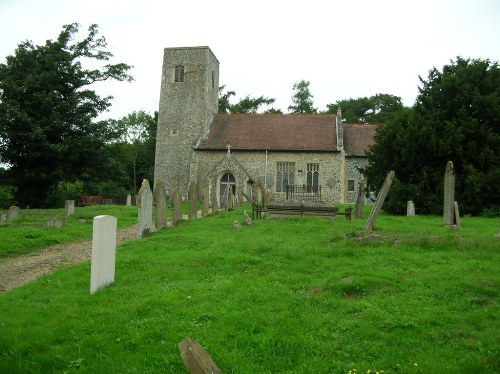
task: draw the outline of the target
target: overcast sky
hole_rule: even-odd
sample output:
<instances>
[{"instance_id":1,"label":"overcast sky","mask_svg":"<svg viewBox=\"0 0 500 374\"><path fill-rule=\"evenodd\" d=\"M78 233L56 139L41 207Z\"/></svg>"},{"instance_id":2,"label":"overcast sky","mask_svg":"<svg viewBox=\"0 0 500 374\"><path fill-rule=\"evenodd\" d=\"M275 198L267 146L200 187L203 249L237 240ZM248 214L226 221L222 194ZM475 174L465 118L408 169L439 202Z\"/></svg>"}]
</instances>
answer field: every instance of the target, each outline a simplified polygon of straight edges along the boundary
<instances>
[{"instance_id":1,"label":"overcast sky","mask_svg":"<svg viewBox=\"0 0 500 374\"><path fill-rule=\"evenodd\" d=\"M274 107L286 112L291 100L293 83L302 80L309 81L315 107L323 111L327 104L339 100L385 93L401 96L405 105L412 106L418 93L419 75L426 78L432 66L440 69L457 56L488 59L500 62L500 0L420 0L416 1L388 0L299 0L274 1L270 0L189 0L185 1L121 0L0 0L0 62L5 62L5 56L14 54L16 46L27 39L40 46L48 39L56 39L65 23L81 23L82 38L92 22L98 24L100 33L108 41L108 50L114 54L113 62L133 65L134 82L105 83L94 87L99 94L114 96L113 105L105 117L120 118L135 110L144 110L151 113L158 109L163 47L209 46L220 62L220 84L236 92L237 98L263 95L276 99Z\"/></svg>"}]
</instances>

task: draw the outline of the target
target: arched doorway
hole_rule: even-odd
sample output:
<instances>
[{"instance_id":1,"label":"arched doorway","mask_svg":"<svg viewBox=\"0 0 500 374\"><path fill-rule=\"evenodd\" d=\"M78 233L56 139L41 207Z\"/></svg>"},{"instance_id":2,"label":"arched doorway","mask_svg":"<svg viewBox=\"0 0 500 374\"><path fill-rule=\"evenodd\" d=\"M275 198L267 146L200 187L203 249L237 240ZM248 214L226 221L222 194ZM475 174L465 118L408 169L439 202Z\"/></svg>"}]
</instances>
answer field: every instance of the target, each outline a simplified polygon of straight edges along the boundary
<instances>
[{"instance_id":1,"label":"arched doorway","mask_svg":"<svg viewBox=\"0 0 500 374\"><path fill-rule=\"evenodd\" d=\"M229 193L229 189L231 189L234 197L234 195L236 191L236 182L234 177L231 173L227 173L222 176L222 177L220 181L220 187L219 191L220 195L220 206L222 207L226 205L228 199Z\"/></svg>"}]
</instances>

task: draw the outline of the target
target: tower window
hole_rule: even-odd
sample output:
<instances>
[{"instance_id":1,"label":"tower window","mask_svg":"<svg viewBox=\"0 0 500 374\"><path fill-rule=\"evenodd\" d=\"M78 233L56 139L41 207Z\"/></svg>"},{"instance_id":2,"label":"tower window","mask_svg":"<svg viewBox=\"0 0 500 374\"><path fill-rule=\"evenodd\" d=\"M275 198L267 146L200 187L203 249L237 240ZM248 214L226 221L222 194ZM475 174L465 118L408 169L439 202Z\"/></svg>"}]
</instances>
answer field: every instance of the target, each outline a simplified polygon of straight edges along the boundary
<instances>
[{"instance_id":1,"label":"tower window","mask_svg":"<svg viewBox=\"0 0 500 374\"><path fill-rule=\"evenodd\" d=\"M176 66L175 67L175 75L174 82L184 82L184 66L182 65L178 65Z\"/></svg>"}]
</instances>

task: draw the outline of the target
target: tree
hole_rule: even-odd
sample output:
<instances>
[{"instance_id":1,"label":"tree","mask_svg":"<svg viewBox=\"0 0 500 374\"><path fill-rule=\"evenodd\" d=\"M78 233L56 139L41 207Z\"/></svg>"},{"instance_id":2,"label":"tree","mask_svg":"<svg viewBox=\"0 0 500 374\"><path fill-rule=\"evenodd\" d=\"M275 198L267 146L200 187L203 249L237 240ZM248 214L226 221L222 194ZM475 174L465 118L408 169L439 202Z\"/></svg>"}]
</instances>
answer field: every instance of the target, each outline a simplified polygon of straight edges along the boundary
<instances>
[{"instance_id":1,"label":"tree","mask_svg":"<svg viewBox=\"0 0 500 374\"><path fill-rule=\"evenodd\" d=\"M292 89L295 91L292 97L292 102L295 104L289 106L288 109L292 113L316 113L317 109L313 107L313 96L309 89L310 82L303 80L294 84Z\"/></svg>"},{"instance_id":2,"label":"tree","mask_svg":"<svg viewBox=\"0 0 500 374\"><path fill-rule=\"evenodd\" d=\"M349 123L385 123L389 120L404 107L400 97L388 94L377 94L370 97L363 97L355 99L351 99L336 101L336 104L327 104L327 109L326 113L336 113L339 107L342 109L342 117Z\"/></svg>"},{"instance_id":3,"label":"tree","mask_svg":"<svg viewBox=\"0 0 500 374\"><path fill-rule=\"evenodd\" d=\"M413 108L399 115L380 128L375 137L375 144L368 153L370 165L367 170L368 179L378 188L381 184L381 178L389 168L395 169L397 178L397 189L388 196L387 210L401 214L408 198L414 200L421 213L442 214L443 176L447 161L453 161L456 177L456 197L462 213L479 214L484 209L498 206L500 191L500 130L500 71L498 63L479 59L464 59L459 57L441 70L434 68L430 71L427 81L420 77L421 85L416 102Z\"/></svg>"},{"instance_id":4,"label":"tree","mask_svg":"<svg viewBox=\"0 0 500 374\"><path fill-rule=\"evenodd\" d=\"M231 104L229 101L231 96L237 95L234 91L229 91L224 93L225 86L221 86L219 89L219 113L258 113L261 106L265 105L269 105L275 102L275 98L269 98L262 96L255 98L253 98L248 95L244 98L239 100L236 104ZM266 111L266 113L278 113L281 111L271 108Z\"/></svg>"},{"instance_id":5,"label":"tree","mask_svg":"<svg viewBox=\"0 0 500 374\"><path fill-rule=\"evenodd\" d=\"M111 96L102 98L88 88L93 83L106 80L131 81L132 77L127 73L132 67L122 63L105 65L95 69L84 69L83 64L86 60L104 63L112 58L112 54L106 50L107 44L104 37L98 37L98 25L91 25L84 40L72 42L79 29L79 24L64 25L56 41L48 40L41 46L35 46L29 41L19 44L13 56L7 56L6 63L0 64L0 158L10 166L8 174L9 182L17 188L17 197L20 204L35 206L41 206L49 189L61 181L90 180L109 175L112 171L107 162L104 144L109 133L105 121L95 122L96 117L110 106Z\"/></svg>"}]
</instances>

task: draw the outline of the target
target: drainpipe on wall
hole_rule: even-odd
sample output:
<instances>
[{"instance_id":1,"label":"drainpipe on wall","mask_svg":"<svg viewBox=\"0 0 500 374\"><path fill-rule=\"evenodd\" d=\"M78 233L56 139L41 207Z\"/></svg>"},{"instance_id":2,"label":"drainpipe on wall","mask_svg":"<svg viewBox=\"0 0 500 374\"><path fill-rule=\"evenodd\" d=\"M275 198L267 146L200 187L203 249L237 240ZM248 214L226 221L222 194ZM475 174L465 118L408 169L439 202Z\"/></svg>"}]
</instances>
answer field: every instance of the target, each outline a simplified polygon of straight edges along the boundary
<instances>
[{"instance_id":1,"label":"drainpipe on wall","mask_svg":"<svg viewBox=\"0 0 500 374\"><path fill-rule=\"evenodd\" d=\"M267 188L267 177L268 161L268 153L266 149L265 165L265 181L264 179L265 188Z\"/></svg>"}]
</instances>

